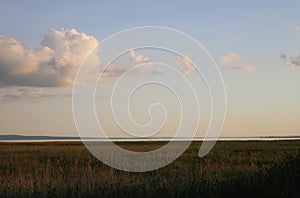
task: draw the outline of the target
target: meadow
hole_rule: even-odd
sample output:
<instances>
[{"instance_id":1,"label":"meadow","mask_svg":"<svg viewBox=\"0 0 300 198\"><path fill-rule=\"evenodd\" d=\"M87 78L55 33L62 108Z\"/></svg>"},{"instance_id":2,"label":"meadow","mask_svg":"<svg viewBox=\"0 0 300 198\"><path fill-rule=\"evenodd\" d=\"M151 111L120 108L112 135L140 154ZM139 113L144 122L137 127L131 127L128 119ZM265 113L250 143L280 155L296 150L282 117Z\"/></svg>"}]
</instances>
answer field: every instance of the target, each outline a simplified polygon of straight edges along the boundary
<instances>
[{"instance_id":1,"label":"meadow","mask_svg":"<svg viewBox=\"0 0 300 198\"><path fill-rule=\"evenodd\" d=\"M219 141L210 153L203 158L197 157L201 142L193 142L184 154L166 167L153 171L141 173L134 173L117 170L102 163L92 156L80 142L19 143L0 143L0 197L167 197L198 197L202 196L213 197L300 197L300 141ZM163 145L163 142L120 142L119 145L127 149L138 151L152 150Z\"/></svg>"}]
</instances>

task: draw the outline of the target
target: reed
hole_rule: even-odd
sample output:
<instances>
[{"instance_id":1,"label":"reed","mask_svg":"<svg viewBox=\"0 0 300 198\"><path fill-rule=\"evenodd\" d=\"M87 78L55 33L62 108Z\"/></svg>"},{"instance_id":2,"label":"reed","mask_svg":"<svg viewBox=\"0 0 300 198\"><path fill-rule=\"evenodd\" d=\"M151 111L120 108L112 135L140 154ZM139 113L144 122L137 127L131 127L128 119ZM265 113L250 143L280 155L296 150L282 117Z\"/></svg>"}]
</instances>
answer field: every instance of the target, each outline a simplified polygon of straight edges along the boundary
<instances>
[{"instance_id":1,"label":"reed","mask_svg":"<svg viewBox=\"0 0 300 198\"><path fill-rule=\"evenodd\" d=\"M92 156L80 142L22 143L0 143L0 197L85 197L122 196L129 197L136 196L153 197L168 196L177 197L206 196L210 197L237 196L298 196L300 192L300 141L254 141L244 142L233 141L229 142L218 142L212 151L203 158L196 157L202 142L193 142L187 151L179 158L168 166L154 171L141 173L133 173L116 170L102 163ZM117 143L122 147L132 150L140 151L151 150L163 146L164 142L145 142L133 143Z\"/></svg>"}]
</instances>

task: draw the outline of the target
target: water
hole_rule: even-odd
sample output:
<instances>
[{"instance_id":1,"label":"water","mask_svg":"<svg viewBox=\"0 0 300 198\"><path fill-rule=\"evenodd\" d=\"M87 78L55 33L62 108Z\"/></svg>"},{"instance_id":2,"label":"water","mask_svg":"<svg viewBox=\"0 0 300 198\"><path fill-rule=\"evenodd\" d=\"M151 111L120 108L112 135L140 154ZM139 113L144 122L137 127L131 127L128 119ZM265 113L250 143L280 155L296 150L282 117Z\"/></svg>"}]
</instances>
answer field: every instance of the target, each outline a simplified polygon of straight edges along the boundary
<instances>
[{"instance_id":1,"label":"water","mask_svg":"<svg viewBox=\"0 0 300 198\"><path fill-rule=\"evenodd\" d=\"M84 138L83 140L77 137L70 137L72 138L65 137L59 138L61 137L43 137L42 135L40 139L38 136L34 136L36 137L31 139L31 138L27 136L23 136L26 138L19 137L19 139L11 139L7 138L3 139L0 135L0 142L54 142L79 142L84 140L85 141L96 141L105 142L109 141L105 138ZM300 140L300 136L274 136L270 137L269 136L265 137L222 137L218 138L218 141L269 141L288 140ZM168 137L164 138L112 138L109 140L115 142L128 142L149 141L169 141L173 138L169 138ZM172 141L190 141L193 139L189 138L177 138ZM203 138L194 138L193 141L202 141L205 139ZM211 138L206 139L209 140L215 140L217 139Z\"/></svg>"}]
</instances>

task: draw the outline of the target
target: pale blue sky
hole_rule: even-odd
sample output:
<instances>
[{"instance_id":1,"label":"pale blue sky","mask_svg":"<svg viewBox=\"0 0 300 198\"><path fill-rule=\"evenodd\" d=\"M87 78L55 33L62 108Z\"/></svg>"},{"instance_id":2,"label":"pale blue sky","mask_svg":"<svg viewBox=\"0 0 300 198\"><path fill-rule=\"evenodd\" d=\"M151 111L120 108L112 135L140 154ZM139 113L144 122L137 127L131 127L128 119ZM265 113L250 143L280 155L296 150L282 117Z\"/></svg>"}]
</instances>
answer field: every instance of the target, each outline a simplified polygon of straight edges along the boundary
<instances>
[{"instance_id":1,"label":"pale blue sky","mask_svg":"<svg viewBox=\"0 0 300 198\"><path fill-rule=\"evenodd\" d=\"M300 1L156 1L101 1L1 1L0 6L0 35L13 38L22 43L29 49L35 49L39 48L44 35L48 33L51 28L58 30L62 28L69 29L75 28L79 32L83 32L96 38L99 42L108 36L121 30L133 27L149 25L164 26L178 29L194 37L208 49L216 61L220 63L222 58L232 52L238 55L240 60L230 66L220 67L228 93L228 115L223 132L223 136L276 135L300 135L300 126L299 122L300 114L300 67L290 68L284 60L279 57L284 53L288 57L297 57L300 53ZM72 118L72 114L69 88L51 88L53 93L65 96L55 97L39 97L38 102L31 92L26 97L9 101L2 99L0 110L0 134L37 134L72 135L76 134ZM5 86L0 89L1 96L13 94L18 90L20 85L9 87ZM255 72L245 72L234 69L232 67L249 65L255 68ZM36 88L45 90L49 88Z\"/></svg>"}]
</instances>

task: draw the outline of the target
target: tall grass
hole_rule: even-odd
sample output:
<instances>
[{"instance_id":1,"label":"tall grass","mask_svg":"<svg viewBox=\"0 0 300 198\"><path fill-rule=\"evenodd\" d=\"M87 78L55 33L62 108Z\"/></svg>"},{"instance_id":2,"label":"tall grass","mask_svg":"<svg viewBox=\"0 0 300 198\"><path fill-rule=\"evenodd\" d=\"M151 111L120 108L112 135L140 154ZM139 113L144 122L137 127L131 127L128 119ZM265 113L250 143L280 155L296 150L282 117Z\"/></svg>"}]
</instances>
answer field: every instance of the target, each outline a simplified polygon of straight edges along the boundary
<instances>
[{"instance_id":1,"label":"tall grass","mask_svg":"<svg viewBox=\"0 0 300 198\"><path fill-rule=\"evenodd\" d=\"M171 164L163 168L154 171L142 173L132 173L116 170L103 164L90 154L81 143L0 143L0 197L84 197L123 196L130 197L134 196L155 197L163 196L182 197L200 196L204 195L209 197L246 196L250 197L259 196L299 196L300 176L300 141L251 142L236 142L218 142L212 151L204 158L197 157L201 142L193 142L187 151L179 158ZM138 151L151 150L165 144L161 142L140 142L138 143L118 143L125 148Z\"/></svg>"}]
</instances>

